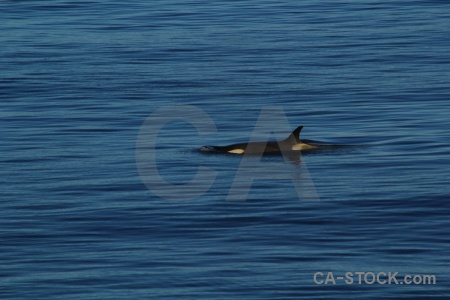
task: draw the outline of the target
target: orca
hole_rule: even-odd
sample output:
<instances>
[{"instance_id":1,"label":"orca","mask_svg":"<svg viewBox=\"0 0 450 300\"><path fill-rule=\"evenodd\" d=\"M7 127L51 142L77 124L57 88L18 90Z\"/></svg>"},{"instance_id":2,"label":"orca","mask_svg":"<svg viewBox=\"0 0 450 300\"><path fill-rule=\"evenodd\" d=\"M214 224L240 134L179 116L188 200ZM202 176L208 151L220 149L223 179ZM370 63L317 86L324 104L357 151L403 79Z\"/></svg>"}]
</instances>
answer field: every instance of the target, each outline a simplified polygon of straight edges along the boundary
<instances>
[{"instance_id":1,"label":"orca","mask_svg":"<svg viewBox=\"0 0 450 300\"><path fill-rule=\"evenodd\" d=\"M285 139L281 141L277 142L265 142L243 143L234 144L226 146L205 146L200 148L201 151L208 152L228 153L233 154L261 154L279 153L283 151L289 152L292 151L298 151L319 148L319 146L303 143L299 138L300 132L304 126L299 126Z\"/></svg>"}]
</instances>

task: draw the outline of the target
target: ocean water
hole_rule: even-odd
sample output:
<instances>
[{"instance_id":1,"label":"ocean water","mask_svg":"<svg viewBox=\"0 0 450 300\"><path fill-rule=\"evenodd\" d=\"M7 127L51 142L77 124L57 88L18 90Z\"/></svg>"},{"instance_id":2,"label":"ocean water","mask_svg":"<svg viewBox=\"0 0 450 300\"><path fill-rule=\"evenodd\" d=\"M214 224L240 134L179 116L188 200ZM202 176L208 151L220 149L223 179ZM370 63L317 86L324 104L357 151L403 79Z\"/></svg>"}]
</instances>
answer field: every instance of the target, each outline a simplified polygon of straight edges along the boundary
<instances>
[{"instance_id":1,"label":"ocean water","mask_svg":"<svg viewBox=\"0 0 450 300\"><path fill-rule=\"evenodd\" d=\"M450 3L446 1L177 1L92 1L1 1L0 60L0 299L237 299L449 299L450 237L449 137L450 119ZM259 123L274 138L288 135L293 128L303 124L301 137L333 145L353 146L301 154L297 159L285 160L282 156L250 157L201 153L198 148L205 145L226 145L268 136L257 130ZM398 272L398 282L406 275L435 275L436 284L371 283L371 273L378 274ZM330 271L336 278L352 271L354 283L324 281ZM357 272L365 272L366 279L359 284ZM148 143L139 148L139 137Z\"/></svg>"}]
</instances>

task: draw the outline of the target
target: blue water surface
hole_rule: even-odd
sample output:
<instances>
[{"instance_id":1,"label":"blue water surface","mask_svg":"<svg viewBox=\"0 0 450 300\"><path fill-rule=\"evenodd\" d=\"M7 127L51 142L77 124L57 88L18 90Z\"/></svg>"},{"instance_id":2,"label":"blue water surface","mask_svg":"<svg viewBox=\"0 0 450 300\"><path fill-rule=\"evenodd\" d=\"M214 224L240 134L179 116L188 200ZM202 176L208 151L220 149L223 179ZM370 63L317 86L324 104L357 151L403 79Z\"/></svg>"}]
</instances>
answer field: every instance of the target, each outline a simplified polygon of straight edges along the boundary
<instances>
[{"instance_id":1,"label":"blue water surface","mask_svg":"<svg viewBox=\"0 0 450 300\"><path fill-rule=\"evenodd\" d=\"M448 269L450 265L449 143L450 113L450 3L446 1L269 1L115 1L1 1L0 60L0 299L302 299L448 299L450 292ZM281 155L247 159L237 155L213 155L196 151L202 145L223 145L248 141L252 137L261 112L266 108L283 111L291 128L276 118L265 118L263 123L273 130L271 137L288 135L293 127L304 126L300 137L334 145L353 145L320 152L306 153L297 159L285 161ZM344 277L346 272L397 272L399 281L406 275L435 275L436 284L359 284L355 274L353 285L341 280L320 284L314 282L316 272ZM147 165L158 172L146 179L139 171L137 140L148 115L156 120L147 130L157 133L155 158ZM303 199L297 188L310 181L317 197ZM214 127L204 118L179 109L194 107L211 117ZM173 108L173 118L158 115L159 109ZM160 196L160 191L179 196L178 201ZM152 184L147 181L160 178L168 185ZM244 201L233 201L235 196L247 193ZM207 124L197 131L192 123ZM201 181L195 179L197 173L205 175ZM211 186L206 186L207 178L213 178Z\"/></svg>"}]
</instances>

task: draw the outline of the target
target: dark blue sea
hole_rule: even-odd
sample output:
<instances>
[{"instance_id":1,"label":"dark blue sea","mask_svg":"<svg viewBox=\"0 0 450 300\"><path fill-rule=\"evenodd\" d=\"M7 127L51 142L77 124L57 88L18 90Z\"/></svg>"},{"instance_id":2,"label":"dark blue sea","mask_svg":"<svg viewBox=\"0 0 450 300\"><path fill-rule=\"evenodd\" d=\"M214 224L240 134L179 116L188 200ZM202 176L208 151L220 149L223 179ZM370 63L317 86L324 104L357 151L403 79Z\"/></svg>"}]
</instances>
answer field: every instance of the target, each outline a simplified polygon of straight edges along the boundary
<instances>
[{"instance_id":1,"label":"dark blue sea","mask_svg":"<svg viewBox=\"0 0 450 300\"><path fill-rule=\"evenodd\" d=\"M323 1L241 1L144 1L1 0L0 6L0 299L449 299L450 295L450 38L450 1ZM281 155L257 157L199 152L200 146L242 143L254 138L278 139L302 124L301 138L336 146L323 151L307 151L290 160ZM407 274L416 281L409 284L403 280ZM387 277L397 272L396 282Z\"/></svg>"}]
</instances>

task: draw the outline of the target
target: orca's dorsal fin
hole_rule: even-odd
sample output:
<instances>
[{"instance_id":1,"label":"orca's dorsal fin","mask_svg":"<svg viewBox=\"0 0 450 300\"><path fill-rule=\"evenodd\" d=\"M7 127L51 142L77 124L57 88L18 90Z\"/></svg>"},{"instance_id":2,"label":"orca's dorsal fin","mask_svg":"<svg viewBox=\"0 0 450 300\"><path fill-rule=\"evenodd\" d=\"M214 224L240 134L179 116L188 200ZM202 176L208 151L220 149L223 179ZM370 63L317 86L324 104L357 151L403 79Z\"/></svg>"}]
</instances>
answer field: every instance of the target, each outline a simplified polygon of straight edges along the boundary
<instances>
[{"instance_id":1,"label":"orca's dorsal fin","mask_svg":"<svg viewBox=\"0 0 450 300\"><path fill-rule=\"evenodd\" d=\"M291 145L294 145L300 143L300 131L302 131L303 126L299 126L293 131L292 131L291 135L287 136L289 137L283 141L283 142L287 143Z\"/></svg>"},{"instance_id":2,"label":"orca's dorsal fin","mask_svg":"<svg viewBox=\"0 0 450 300\"><path fill-rule=\"evenodd\" d=\"M304 126L298 126L285 141L291 141L292 144L296 143L300 143L300 138L299 140L300 133L303 127Z\"/></svg>"}]
</instances>

